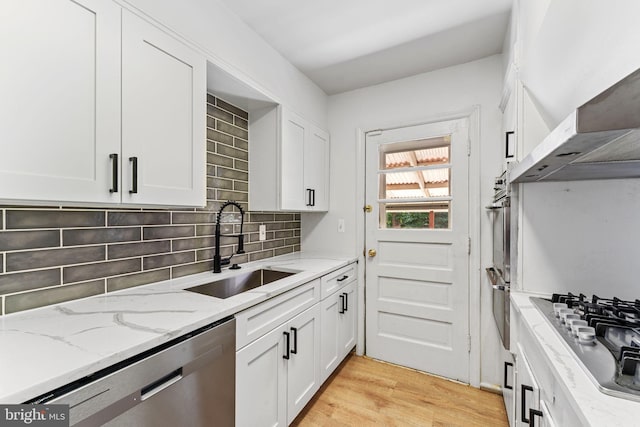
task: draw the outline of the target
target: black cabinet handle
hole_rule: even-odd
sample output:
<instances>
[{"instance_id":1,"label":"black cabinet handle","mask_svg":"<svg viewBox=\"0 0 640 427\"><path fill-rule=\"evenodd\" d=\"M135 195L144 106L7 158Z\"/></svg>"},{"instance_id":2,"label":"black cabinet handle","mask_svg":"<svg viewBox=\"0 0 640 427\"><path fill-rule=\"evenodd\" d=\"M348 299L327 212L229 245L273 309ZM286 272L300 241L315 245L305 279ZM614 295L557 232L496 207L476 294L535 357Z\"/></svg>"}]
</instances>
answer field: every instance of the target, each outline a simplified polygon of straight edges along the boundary
<instances>
[{"instance_id":1,"label":"black cabinet handle","mask_svg":"<svg viewBox=\"0 0 640 427\"><path fill-rule=\"evenodd\" d=\"M337 282L341 282L347 279L348 279L349 276L347 275L343 275L342 277L337 279Z\"/></svg>"},{"instance_id":2,"label":"black cabinet handle","mask_svg":"<svg viewBox=\"0 0 640 427\"><path fill-rule=\"evenodd\" d=\"M138 193L138 161L137 157L129 157L129 160L132 164L132 189L128 193L132 194Z\"/></svg>"},{"instance_id":3,"label":"black cabinet handle","mask_svg":"<svg viewBox=\"0 0 640 427\"><path fill-rule=\"evenodd\" d=\"M312 198L311 206L315 206L315 189L314 189L311 190Z\"/></svg>"},{"instance_id":4,"label":"black cabinet handle","mask_svg":"<svg viewBox=\"0 0 640 427\"><path fill-rule=\"evenodd\" d=\"M343 308L344 312L348 311L348 295L347 293L343 293L344 297L344 306Z\"/></svg>"},{"instance_id":5,"label":"black cabinet handle","mask_svg":"<svg viewBox=\"0 0 640 427\"><path fill-rule=\"evenodd\" d=\"M344 294L340 294L339 296L340 300L340 310L339 312L340 314L345 313L344 302Z\"/></svg>"},{"instance_id":6,"label":"black cabinet handle","mask_svg":"<svg viewBox=\"0 0 640 427\"><path fill-rule=\"evenodd\" d=\"M312 206L312 189L308 188L306 189L307 195L307 201L306 206Z\"/></svg>"},{"instance_id":7,"label":"black cabinet handle","mask_svg":"<svg viewBox=\"0 0 640 427\"><path fill-rule=\"evenodd\" d=\"M533 392L533 387L530 386L525 384L521 384L521 421L524 423L529 423L530 421L526 416L526 391L530 391Z\"/></svg>"},{"instance_id":8,"label":"black cabinet handle","mask_svg":"<svg viewBox=\"0 0 640 427\"><path fill-rule=\"evenodd\" d=\"M543 417L543 413L541 411L531 408L529 410L529 425L530 427L534 427L535 425L535 421L534 423L535 417L536 416L540 416L541 418Z\"/></svg>"},{"instance_id":9,"label":"black cabinet handle","mask_svg":"<svg viewBox=\"0 0 640 427\"><path fill-rule=\"evenodd\" d=\"M293 348L291 351L292 354L297 354L297 328L292 327L290 328L293 334Z\"/></svg>"},{"instance_id":10,"label":"black cabinet handle","mask_svg":"<svg viewBox=\"0 0 640 427\"><path fill-rule=\"evenodd\" d=\"M112 186L109 191L111 193L116 193L119 191L118 188L118 155L117 153L113 153L108 156L111 160L112 164Z\"/></svg>"},{"instance_id":11,"label":"black cabinet handle","mask_svg":"<svg viewBox=\"0 0 640 427\"><path fill-rule=\"evenodd\" d=\"M513 363L509 362L504 362L504 382L503 386L505 389L512 390L514 386L508 385L507 379L508 381L508 368L509 366L513 367Z\"/></svg>"},{"instance_id":12,"label":"black cabinet handle","mask_svg":"<svg viewBox=\"0 0 640 427\"><path fill-rule=\"evenodd\" d=\"M285 346L286 352L283 356L284 359L289 360L290 358L290 336L289 332L284 331L283 333L285 337L285 342L286 342Z\"/></svg>"}]
</instances>

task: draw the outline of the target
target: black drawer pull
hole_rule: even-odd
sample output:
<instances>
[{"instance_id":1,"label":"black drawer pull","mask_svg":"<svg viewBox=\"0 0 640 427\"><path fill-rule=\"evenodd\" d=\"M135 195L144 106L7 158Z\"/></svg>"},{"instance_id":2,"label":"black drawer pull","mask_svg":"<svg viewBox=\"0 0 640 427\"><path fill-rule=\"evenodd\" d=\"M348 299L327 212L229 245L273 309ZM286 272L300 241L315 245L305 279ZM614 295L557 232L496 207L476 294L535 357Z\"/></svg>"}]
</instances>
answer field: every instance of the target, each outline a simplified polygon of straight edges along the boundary
<instances>
[{"instance_id":1,"label":"black drawer pull","mask_svg":"<svg viewBox=\"0 0 640 427\"><path fill-rule=\"evenodd\" d=\"M306 189L307 195L307 201L306 206L313 206L312 201L312 192L313 190L309 188Z\"/></svg>"},{"instance_id":2,"label":"black drawer pull","mask_svg":"<svg viewBox=\"0 0 640 427\"><path fill-rule=\"evenodd\" d=\"M132 194L138 193L138 161L137 157L129 157L129 160L132 164L132 189L128 193Z\"/></svg>"},{"instance_id":3,"label":"black drawer pull","mask_svg":"<svg viewBox=\"0 0 640 427\"><path fill-rule=\"evenodd\" d=\"M349 276L347 275L343 275L342 277L337 279L337 282L341 282L349 278Z\"/></svg>"},{"instance_id":4,"label":"black drawer pull","mask_svg":"<svg viewBox=\"0 0 640 427\"><path fill-rule=\"evenodd\" d=\"M285 337L285 346L286 352L283 356L284 359L289 360L290 358L290 336L289 332L284 331L283 333Z\"/></svg>"},{"instance_id":5,"label":"black drawer pull","mask_svg":"<svg viewBox=\"0 0 640 427\"><path fill-rule=\"evenodd\" d=\"M525 384L521 384L521 421L528 424L530 421L526 416L526 391L530 391L533 392L533 387L530 386Z\"/></svg>"},{"instance_id":6,"label":"black drawer pull","mask_svg":"<svg viewBox=\"0 0 640 427\"><path fill-rule=\"evenodd\" d=\"M504 382L503 386L505 389L512 390L514 386L508 385L508 368L509 366L513 367L513 363L509 362L504 362Z\"/></svg>"},{"instance_id":7,"label":"black drawer pull","mask_svg":"<svg viewBox=\"0 0 640 427\"><path fill-rule=\"evenodd\" d=\"M297 328L292 327L290 328L293 334L293 348L291 351L292 354L297 354Z\"/></svg>"},{"instance_id":8,"label":"black drawer pull","mask_svg":"<svg viewBox=\"0 0 640 427\"><path fill-rule=\"evenodd\" d=\"M114 153L109 155L110 160L111 158L112 164L112 186L109 191L111 193L116 193L119 191L118 188L118 153Z\"/></svg>"},{"instance_id":9,"label":"black drawer pull","mask_svg":"<svg viewBox=\"0 0 640 427\"><path fill-rule=\"evenodd\" d=\"M529 410L529 426L531 427L535 427L535 421L534 423L535 417L536 416L540 416L541 418L543 417L543 413L541 411L531 408Z\"/></svg>"}]
</instances>

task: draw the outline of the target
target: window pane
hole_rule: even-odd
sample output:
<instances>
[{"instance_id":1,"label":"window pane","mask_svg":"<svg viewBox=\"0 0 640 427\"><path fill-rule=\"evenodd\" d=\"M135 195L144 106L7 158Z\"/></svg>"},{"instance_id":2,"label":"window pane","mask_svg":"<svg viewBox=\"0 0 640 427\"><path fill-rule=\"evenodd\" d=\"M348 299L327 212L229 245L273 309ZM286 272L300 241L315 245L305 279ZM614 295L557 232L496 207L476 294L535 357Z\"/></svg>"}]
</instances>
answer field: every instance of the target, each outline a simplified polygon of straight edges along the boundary
<instances>
[{"instance_id":1,"label":"window pane","mask_svg":"<svg viewBox=\"0 0 640 427\"><path fill-rule=\"evenodd\" d=\"M451 191L450 134L439 137L419 140L395 142L381 145L379 149L379 181L378 193L380 212L379 224L381 228L436 229L450 229L450 212L452 196Z\"/></svg>"},{"instance_id":2,"label":"window pane","mask_svg":"<svg viewBox=\"0 0 640 427\"><path fill-rule=\"evenodd\" d=\"M450 228L450 213L451 201L444 201L440 202L402 203L380 203L380 228L394 229L400 229L404 228L413 229L446 229Z\"/></svg>"},{"instance_id":3,"label":"window pane","mask_svg":"<svg viewBox=\"0 0 640 427\"><path fill-rule=\"evenodd\" d=\"M379 199L413 199L437 197L446 197L451 196L450 177L450 167L402 172L380 173Z\"/></svg>"},{"instance_id":4,"label":"window pane","mask_svg":"<svg viewBox=\"0 0 640 427\"><path fill-rule=\"evenodd\" d=\"M422 166L430 166L442 164L448 164L450 160L450 136L440 137L422 141L416 141L412 142L413 147L409 149L402 147L394 150L394 146L406 146L408 143L400 143L386 146L382 146L384 163L382 169L391 169ZM426 143L431 148L422 148Z\"/></svg>"}]
</instances>

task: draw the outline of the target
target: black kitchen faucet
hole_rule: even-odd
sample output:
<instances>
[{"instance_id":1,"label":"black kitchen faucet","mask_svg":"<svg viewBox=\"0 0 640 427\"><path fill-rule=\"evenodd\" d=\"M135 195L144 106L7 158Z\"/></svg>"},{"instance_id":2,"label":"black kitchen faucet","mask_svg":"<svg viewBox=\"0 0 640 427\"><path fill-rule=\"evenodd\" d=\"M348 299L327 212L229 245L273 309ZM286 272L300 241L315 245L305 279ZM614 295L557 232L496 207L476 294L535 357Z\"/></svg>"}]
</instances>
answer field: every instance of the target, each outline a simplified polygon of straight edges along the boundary
<instances>
[{"instance_id":1,"label":"black kitchen faucet","mask_svg":"<svg viewBox=\"0 0 640 427\"><path fill-rule=\"evenodd\" d=\"M223 204L218 213L217 218L215 232L215 254L213 260L213 273L220 273L222 265L230 264L232 257L236 254L241 254L245 253L244 248L243 221L244 223L244 211L238 203L234 201L228 201ZM223 211L228 206L236 206L240 212L241 218L240 229L239 234L235 235L234 234L228 235L221 235L220 224ZM220 236L229 237L238 237L238 249L236 253L224 259L221 258L220 253ZM238 269L241 267L234 263L229 269Z\"/></svg>"}]
</instances>

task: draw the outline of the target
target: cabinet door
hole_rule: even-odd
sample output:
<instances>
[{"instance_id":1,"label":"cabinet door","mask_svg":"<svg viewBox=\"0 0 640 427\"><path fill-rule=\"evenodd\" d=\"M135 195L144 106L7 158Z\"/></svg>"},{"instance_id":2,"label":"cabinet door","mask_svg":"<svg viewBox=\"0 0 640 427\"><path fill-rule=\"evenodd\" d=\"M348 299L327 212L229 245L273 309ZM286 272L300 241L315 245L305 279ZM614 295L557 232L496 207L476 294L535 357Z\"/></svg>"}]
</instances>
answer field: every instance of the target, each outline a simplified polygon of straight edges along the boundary
<instances>
[{"instance_id":1,"label":"cabinet door","mask_svg":"<svg viewBox=\"0 0 640 427\"><path fill-rule=\"evenodd\" d=\"M502 394L510 426L515 425L515 400L514 386L516 377L515 372L514 359L511 353L506 354L507 359L503 364L503 375Z\"/></svg>"},{"instance_id":2,"label":"cabinet door","mask_svg":"<svg viewBox=\"0 0 640 427\"><path fill-rule=\"evenodd\" d=\"M280 158L280 207L284 210L307 210L305 198L306 195L304 177L304 149L307 138L307 124L302 118L284 108L281 108L281 135Z\"/></svg>"},{"instance_id":3,"label":"cabinet door","mask_svg":"<svg viewBox=\"0 0 640 427\"><path fill-rule=\"evenodd\" d=\"M322 211L327 211L329 200L328 194L329 184L329 134L314 126L310 126L309 135L304 148L305 197L308 197L307 192L311 189L311 203L306 202L307 210Z\"/></svg>"},{"instance_id":4,"label":"cabinet door","mask_svg":"<svg viewBox=\"0 0 640 427\"><path fill-rule=\"evenodd\" d=\"M343 313L340 313L338 333L338 338L340 361L351 351L356 344L356 327L357 317L356 313L357 301L357 295L356 288L357 282L353 282L338 292L338 297L342 296L341 301L344 305Z\"/></svg>"},{"instance_id":5,"label":"cabinet door","mask_svg":"<svg viewBox=\"0 0 640 427\"><path fill-rule=\"evenodd\" d=\"M0 3L0 54L3 64L0 68L0 178L0 199L72 202L119 202L121 194L109 192L112 182L110 153L120 153L120 9L114 2L95 0L5 0Z\"/></svg>"},{"instance_id":6,"label":"cabinet door","mask_svg":"<svg viewBox=\"0 0 640 427\"><path fill-rule=\"evenodd\" d=\"M205 205L206 155L205 116L206 100L206 61L202 56L177 40L127 11L123 11L122 46L122 124L123 202L134 204L201 206Z\"/></svg>"},{"instance_id":7,"label":"cabinet door","mask_svg":"<svg viewBox=\"0 0 640 427\"><path fill-rule=\"evenodd\" d=\"M287 365L287 419L290 424L320 387L321 382L320 373L320 306L317 304L306 311L297 316L288 323L288 327L291 334L291 355Z\"/></svg>"},{"instance_id":8,"label":"cabinet door","mask_svg":"<svg viewBox=\"0 0 640 427\"><path fill-rule=\"evenodd\" d=\"M236 425L240 427L277 426L287 426L287 382L286 378L287 370L287 360L282 357L286 354L284 332L289 332L288 328L283 326L273 330L236 353Z\"/></svg>"},{"instance_id":9,"label":"cabinet door","mask_svg":"<svg viewBox=\"0 0 640 427\"><path fill-rule=\"evenodd\" d=\"M516 411L516 426L529 426L529 408L539 410L539 404L540 398L539 391L539 387L523 351L522 347L518 343L518 353L516 359L517 366Z\"/></svg>"},{"instance_id":10,"label":"cabinet door","mask_svg":"<svg viewBox=\"0 0 640 427\"><path fill-rule=\"evenodd\" d=\"M339 364L341 359L340 355L341 349L339 342L339 329L342 322L341 321L339 312L342 311L340 293L336 292L323 300L320 305L321 309L321 377L323 382L327 379Z\"/></svg>"}]
</instances>

